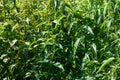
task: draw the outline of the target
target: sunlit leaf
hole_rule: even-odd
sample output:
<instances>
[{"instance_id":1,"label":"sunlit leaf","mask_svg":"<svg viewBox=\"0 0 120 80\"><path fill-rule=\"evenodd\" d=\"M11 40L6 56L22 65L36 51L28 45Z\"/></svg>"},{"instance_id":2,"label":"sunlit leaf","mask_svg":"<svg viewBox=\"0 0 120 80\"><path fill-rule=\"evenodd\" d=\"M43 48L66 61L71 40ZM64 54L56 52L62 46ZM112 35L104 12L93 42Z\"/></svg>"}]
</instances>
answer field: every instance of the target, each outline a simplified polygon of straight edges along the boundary
<instances>
[{"instance_id":1,"label":"sunlit leaf","mask_svg":"<svg viewBox=\"0 0 120 80\"><path fill-rule=\"evenodd\" d=\"M18 40L16 39L11 42L10 43L10 47L13 47Z\"/></svg>"},{"instance_id":2,"label":"sunlit leaf","mask_svg":"<svg viewBox=\"0 0 120 80\"><path fill-rule=\"evenodd\" d=\"M97 72L97 73L101 71L106 65L110 64L110 62L111 62L116 58L112 57L108 59L103 61L102 65L100 67Z\"/></svg>"},{"instance_id":3,"label":"sunlit leaf","mask_svg":"<svg viewBox=\"0 0 120 80\"><path fill-rule=\"evenodd\" d=\"M78 38L75 42L74 47L74 49L73 53L75 54L80 41L80 38Z\"/></svg>"},{"instance_id":4,"label":"sunlit leaf","mask_svg":"<svg viewBox=\"0 0 120 80\"><path fill-rule=\"evenodd\" d=\"M64 69L62 65L63 64L61 64L58 62L53 65L56 66L58 68L63 70L64 72Z\"/></svg>"},{"instance_id":5,"label":"sunlit leaf","mask_svg":"<svg viewBox=\"0 0 120 80\"><path fill-rule=\"evenodd\" d=\"M111 25L112 20L109 20L107 25L108 29Z\"/></svg>"},{"instance_id":6,"label":"sunlit leaf","mask_svg":"<svg viewBox=\"0 0 120 80\"><path fill-rule=\"evenodd\" d=\"M86 29L93 35L94 35L92 28L89 26L85 26Z\"/></svg>"},{"instance_id":7,"label":"sunlit leaf","mask_svg":"<svg viewBox=\"0 0 120 80\"><path fill-rule=\"evenodd\" d=\"M59 24L59 21L55 20L53 22L57 24Z\"/></svg>"},{"instance_id":8,"label":"sunlit leaf","mask_svg":"<svg viewBox=\"0 0 120 80\"><path fill-rule=\"evenodd\" d=\"M92 45L93 51L94 49L95 54L97 54L97 48L95 43L93 43Z\"/></svg>"},{"instance_id":9,"label":"sunlit leaf","mask_svg":"<svg viewBox=\"0 0 120 80\"><path fill-rule=\"evenodd\" d=\"M68 31L68 36L70 34L71 28L72 28L74 23L73 22L71 23L70 24Z\"/></svg>"},{"instance_id":10,"label":"sunlit leaf","mask_svg":"<svg viewBox=\"0 0 120 80\"><path fill-rule=\"evenodd\" d=\"M27 25L28 23L28 26L30 21L28 17L26 20Z\"/></svg>"}]
</instances>

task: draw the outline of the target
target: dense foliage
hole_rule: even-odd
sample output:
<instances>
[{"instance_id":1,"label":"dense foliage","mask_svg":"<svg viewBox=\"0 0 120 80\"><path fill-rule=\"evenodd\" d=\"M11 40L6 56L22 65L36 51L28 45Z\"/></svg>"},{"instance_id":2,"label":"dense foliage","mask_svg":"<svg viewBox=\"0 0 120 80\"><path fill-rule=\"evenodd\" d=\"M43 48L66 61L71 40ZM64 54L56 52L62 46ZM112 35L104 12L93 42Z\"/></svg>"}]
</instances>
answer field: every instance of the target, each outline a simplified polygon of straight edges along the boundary
<instances>
[{"instance_id":1,"label":"dense foliage","mask_svg":"<svg viewBox=\"0 0 120 80\"><path fill-rule=\"evenodd\" d=\"M119 80L120 78L120 20L120 0L0 0L0 80Z\"/></svg>"}]
</instances>

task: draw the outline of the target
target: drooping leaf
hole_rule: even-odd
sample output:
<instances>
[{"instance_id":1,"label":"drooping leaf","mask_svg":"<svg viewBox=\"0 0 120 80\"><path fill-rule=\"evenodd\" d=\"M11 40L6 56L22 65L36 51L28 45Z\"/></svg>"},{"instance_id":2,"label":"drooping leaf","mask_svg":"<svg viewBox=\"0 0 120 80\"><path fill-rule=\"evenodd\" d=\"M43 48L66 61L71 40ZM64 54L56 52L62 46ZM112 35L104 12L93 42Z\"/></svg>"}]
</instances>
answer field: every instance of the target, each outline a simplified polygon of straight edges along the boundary
<instances>
[{"instance_id":1,"label":"drooping leaf","mask_svg":"<svg viewBox=\"0 0 120 80\"><path fill-rule=\"evenodd\" d=\"M62 65L62 63L61 65L58 61L57 63L54 63L53 65L62 70L63 72L64 70L64 69Z\"/></svg>"},{"instance_id":2,"label":"drooping leaf","mask_svg":"<svg viewBox=\"0 0 120 80\"><path fill-rule=\"evenodd\" d=\"M92 28L89 26L85 26L86 29L93 35L94 35Z\"/></svg>"},{"instance_id":3,"label":"drooping leaf","mask_svg":"<svg viewBox=\"0 0 120 80\"><path fill-rule=\"evenodd\" d=\"M110 62L111 62L116 59L113 57L112 57L108 59L103 61L102 65L100 67L96 73L100 72L106 65L110 64Z\"/></svg>"}]
</instances>

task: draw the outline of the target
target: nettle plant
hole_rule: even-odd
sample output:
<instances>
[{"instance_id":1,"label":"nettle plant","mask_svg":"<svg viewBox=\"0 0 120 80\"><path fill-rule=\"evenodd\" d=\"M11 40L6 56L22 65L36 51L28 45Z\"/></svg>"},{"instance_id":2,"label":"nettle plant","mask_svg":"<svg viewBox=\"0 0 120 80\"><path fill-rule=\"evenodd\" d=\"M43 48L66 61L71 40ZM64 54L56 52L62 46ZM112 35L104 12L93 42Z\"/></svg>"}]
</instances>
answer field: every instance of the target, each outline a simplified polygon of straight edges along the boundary
<instances>
[{"instance_id":1,"label":"nettle plant","mask_svg":"<svg viewBox=\"0 0 120 80\"><path fill-rule=\"evenodd\" d=\"M118 0L112 1L114 0L74 0L76 1L68 0L8 0L1 0L0 3L0 45L0 79L7 80L18 79L27 80L31 79L40 80L38 79L45 80L54 80L59 79L63 80L67 79L74 80L80 79L78 80L102 80L100 79L107 80L116 80L120 79L119 75L120 61L119 54L120 56L120 26L119 28L120 22L120 1Z\"/></svg>"}]
</instances>

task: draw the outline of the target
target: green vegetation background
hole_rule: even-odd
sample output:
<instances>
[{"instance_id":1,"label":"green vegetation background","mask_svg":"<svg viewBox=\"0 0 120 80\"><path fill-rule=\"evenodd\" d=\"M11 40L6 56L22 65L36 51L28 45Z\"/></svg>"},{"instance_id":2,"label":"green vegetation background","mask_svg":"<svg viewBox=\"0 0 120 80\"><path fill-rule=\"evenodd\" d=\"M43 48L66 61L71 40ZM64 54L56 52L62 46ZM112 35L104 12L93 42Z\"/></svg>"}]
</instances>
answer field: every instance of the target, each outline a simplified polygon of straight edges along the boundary
<instances>
[{"instance_id":1,"label":"green vegetation background","mask_svg":"<svg viewBox=\"0 0 120 80\"><path fill-rule=\"evenodd\" d=\"M120 0L0 0L0 80L119 80L120 78L120 20Z\"/></svg>"}]
</instances>

